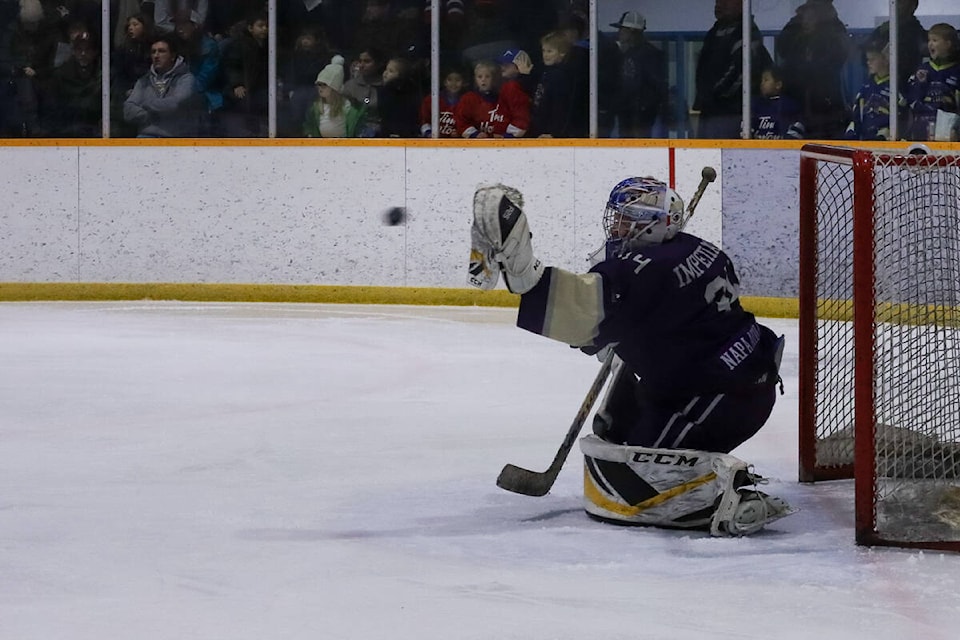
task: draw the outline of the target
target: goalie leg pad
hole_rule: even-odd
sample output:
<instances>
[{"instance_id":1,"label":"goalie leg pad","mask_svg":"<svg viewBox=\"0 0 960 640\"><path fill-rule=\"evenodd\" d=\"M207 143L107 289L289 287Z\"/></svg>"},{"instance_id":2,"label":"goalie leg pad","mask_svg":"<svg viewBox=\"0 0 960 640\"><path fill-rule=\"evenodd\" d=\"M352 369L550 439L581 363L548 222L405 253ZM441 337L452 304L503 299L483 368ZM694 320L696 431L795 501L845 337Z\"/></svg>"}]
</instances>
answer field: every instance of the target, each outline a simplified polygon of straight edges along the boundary
<instances>
[{"instance_id":1,"label":"goalie leg pad","mask_svg":"<svg viewBox=\"0 0 960 640\"><path fill-rule=\"evenodd\" d=\"M766 523L794 512L783 501L750 488L759 481L750 471L747 463L729 454L679 449L663 449L618 445L589 434L579 441L584 457L584 509L593 517L618 523L675 528L693 528L707 530L718 536L741 536L759 531Z\"/></svg>"}]
</instances>

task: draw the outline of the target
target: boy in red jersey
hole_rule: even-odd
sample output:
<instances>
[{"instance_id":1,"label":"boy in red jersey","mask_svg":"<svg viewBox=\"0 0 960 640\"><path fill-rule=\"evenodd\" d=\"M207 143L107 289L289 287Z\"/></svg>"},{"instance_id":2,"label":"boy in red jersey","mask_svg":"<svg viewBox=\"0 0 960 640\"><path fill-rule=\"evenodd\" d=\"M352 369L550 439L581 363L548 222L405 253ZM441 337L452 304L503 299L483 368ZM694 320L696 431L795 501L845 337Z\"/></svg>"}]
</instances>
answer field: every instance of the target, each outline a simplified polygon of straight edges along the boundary
<instances>
[{"instance_id":1,"label":"boy in red jersey","mask_svg":"<svg viewBox=\"0 0 960 640\"><path fill-rule=\"evenodd\" d=\"M455 111L455 117L458 131L463 138L489 138L522 137L529 127L530 117L530 98L517 81L502 82L500 66L491 61L481 61L476 64L474 70L475 89L467 92L459 102Z\"/></svg>"},{"instance_id":2,"label":"boy in red jersey","mask_svg":"<svg viewBox=\"0 0 960 640\"><path fill-rule=\"evenodd\" d=\"M438 138L459 138L454 112L464 92L466 84L464 76L460 69L451 69L446 72L443 81L443 89L439 96ZM420 112L420 129L422 137L432 137L432 96L427 95L422 102Z\"/></svg>"}]
</instances>

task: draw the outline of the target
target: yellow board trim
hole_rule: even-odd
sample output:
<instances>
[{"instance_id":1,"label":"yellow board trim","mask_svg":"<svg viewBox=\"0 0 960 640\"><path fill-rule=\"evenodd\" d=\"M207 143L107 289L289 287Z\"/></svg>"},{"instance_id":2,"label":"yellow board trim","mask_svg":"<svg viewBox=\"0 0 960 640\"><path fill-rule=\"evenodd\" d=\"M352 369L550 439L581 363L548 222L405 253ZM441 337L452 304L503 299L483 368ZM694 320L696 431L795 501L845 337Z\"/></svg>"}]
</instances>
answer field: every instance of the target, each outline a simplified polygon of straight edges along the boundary
<instances>
[{"instance_id":1,"label":"yellow board trim","mask_svg":"<svg viewBox=\"0 0 960 640\"><path fill-rule=\"evenodd\" d=\"M367 304L391 304L445 306L519 307L519 296L505 290L485 291L463 288L311 285L195 283L101 283L65 282L61 283L11 282L0 282L0 302L47 301L171 300L213 302L281 302ZM740 299L746 309L761 317L796 318L798 313L798 300L786 298L744 297Z\"/></svg>"},{"instance_id":2,"label":"yellow board trim","mask_svg":"<svg viewBox=\"0 0 960 640\"><path fill-rule=\"evenodd\" d=\"M623 516L635 516L648 509L660 505L669 500L710 482L716 479L717 475L713 472L672 488L635 505L624 505L613 501L604 496L594 481L585 464L584 473L584 491L586 498L599 507L607 511Z\"/></svg>"},{"instance_id":3,"label":"yellow board trim","mask_svg":"<svg viewBox=\"0 0 960 640\"><path fill-rule=\"evenodd\" d=\"M211 302L282 302L305 303L390 304L454 306L518 307L520 297L505 290L486 292L477 290L452 288L301 285L174 283L0 283L0 301L103 301L126 300L169 300Z\"/></svg>"}]
</instances>

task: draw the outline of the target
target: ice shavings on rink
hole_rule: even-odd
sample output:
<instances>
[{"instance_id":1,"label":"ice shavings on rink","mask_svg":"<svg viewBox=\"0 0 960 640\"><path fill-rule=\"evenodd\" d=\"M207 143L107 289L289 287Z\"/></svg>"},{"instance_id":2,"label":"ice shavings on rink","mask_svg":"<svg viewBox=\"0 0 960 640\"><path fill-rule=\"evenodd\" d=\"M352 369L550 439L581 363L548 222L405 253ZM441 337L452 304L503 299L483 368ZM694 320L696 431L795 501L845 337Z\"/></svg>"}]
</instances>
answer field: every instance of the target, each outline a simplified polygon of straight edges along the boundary
<instances>
[{"instance_id":1,"label":"ice shavings on rink","mask_svg":"<svg viewBox=\"0 0 960 640\"><path fill-rule=\"evenodd\" d=\"M733 453L772 479L768 489L803 510L753 537L729 540L698 533L619 527L590 521L581 510L582 458L575 449L550 495L535 499L498 490L493 481L507 461L535 470L546 469L599 366L594 358L512 327L516 310L308 305L141 303L6 303L0 311L0 639L389 639L776 638L953 639L960 620L960 555L855 547L851 483L797 484L797 346L795 321L764 321L788 339L783 369L786 391L762 433Z\"/></svg>"}]
</instances>

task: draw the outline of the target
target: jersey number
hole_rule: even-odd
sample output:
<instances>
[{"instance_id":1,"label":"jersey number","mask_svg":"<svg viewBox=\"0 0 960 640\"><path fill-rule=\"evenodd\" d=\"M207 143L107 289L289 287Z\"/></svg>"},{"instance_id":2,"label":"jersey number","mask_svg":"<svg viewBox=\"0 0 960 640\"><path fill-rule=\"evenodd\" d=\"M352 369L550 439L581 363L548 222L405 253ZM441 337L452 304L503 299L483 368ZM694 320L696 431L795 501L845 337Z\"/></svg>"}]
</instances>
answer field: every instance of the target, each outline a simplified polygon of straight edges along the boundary
<instances>
[{"instance_id":1,"label":"jersey number","mask_svg":"<svg viewBox=\"0 0 960 640\"><path fill-rule=\"evenodd\" d=\"M639 274L642 269L649 264L652 260L643 256L643 254L630 252L620 257L624 260L630 260L638 265L634 268L634 274Z\"/></svg>"},{"instance_id":2,"label":"jersey number","mask_svg":"<svg viewBox=\"0 0 960 640\"><path fill-rule=\"evenodd\" d=\"M707 285L705 291L705 299L708 304L715 302L720 312L725 312L730 310L732 305L738 298L738 287L736 283L729 280L723 276L718 276Z\"/></svg>"}]
</instances>

